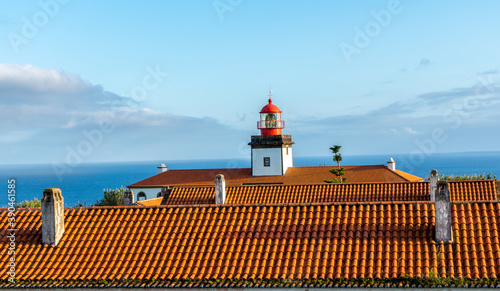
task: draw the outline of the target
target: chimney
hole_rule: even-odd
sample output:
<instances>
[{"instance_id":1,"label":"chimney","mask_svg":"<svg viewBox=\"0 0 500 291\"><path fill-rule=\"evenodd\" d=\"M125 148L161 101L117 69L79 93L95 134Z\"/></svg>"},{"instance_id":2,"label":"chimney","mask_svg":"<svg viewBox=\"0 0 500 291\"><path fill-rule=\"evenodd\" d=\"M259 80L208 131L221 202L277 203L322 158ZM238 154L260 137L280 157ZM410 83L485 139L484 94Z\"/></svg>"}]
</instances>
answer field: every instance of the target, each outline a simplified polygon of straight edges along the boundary
<instances>
[{"instance_id":1,"label":"chimney","mask_svg":"<svg viewBox=\"0 0 500 291\"><path fill-rule=\"evenodd\" d=\"M437 187L435 195L435 239L436 243L445 242L452 242L451 213L450 194L447 181L437 181Z\"/></svg>"},{"instance_id":2,"label":"chimney","mask_svg":"<svg viewBox=\"0 0 500 291\"><path fill-rule=\"evenodd\" d=\"M168 186L163 186L165 187L161 187L161 197L166 197L166 199L168 199L170 194L172 190L172 187Z\"/></svg>"},{"instance_id":3,"label":"chimney","mask_svg":"<svg viewBox=\"0 0 500 291\"><path fill-rule=\"evenodd\" d=\"M168 169L165 164L162 163L158 168L157 166L158 170L158 174L162 173L167 171Z\"/></svg>"},{"instance_id":4,"label":"chimney","mask_svg":"<svg viewBox=\"0 0 500 291\"><path fill-rule=\"evenodd\" d=\"M224 204L226 199L225 188L225 179L223 175L222 174L218 174L215 179L215 203L218 204Z\"/></svg>"},{"instance_id":5,"label":"chimney","mask_svg":"<svg viewBox=\"0 0 500 291\"><path fill-rule=\"evenodd\" d=\"M61 194L61 190L57 188L51 188L43 190L43 197L41 201L42 219L42 243L57 246L62 237L65 230L64 227L64 202L63 198Z\"/></svg>"},{"instance_id":6,"label":"chimney","mask_svg":"<svg viewBox=\"0 0 500 291\"><path fill-rule=\"evenodd\" d=\"M432 169L431 172L429 179L430 183L430 201L435 201L435 200L437 185L439 178L438 173L436 169Z\"/></svg>"},{"instance_id":7,"label":"chimney","mask_svg":"<svg viewBox=\"0 0 500 291\"><path fill-rule=\"evenodd\" d=\"M391 157L387 163L387 166L390 170L395 171L396 169L396 164L392 157Z\"/></svg>"},{"instance_id":8,"label":"chimney","mask_svg":"<svg viewBox=\"0 0 500 291\"><path fill-rule=\"evenodd\" d=\"M160 189L161 196L159 197L165 197L167 193L168 189L168 185L167 187L161 187L161 191Z\"/></svg>"},{"instance_id":9,"label":"chimney","mask_svg":"<svg viewBox=\"0 0 500 291\"><path fill-rule=\"evenodd\" d=\"M135 198L133 192L134 191L129 190L125 190L124 193L124 205L127 206L133 205L135 203L134 198Z\"/></svg>"}]
</instances>

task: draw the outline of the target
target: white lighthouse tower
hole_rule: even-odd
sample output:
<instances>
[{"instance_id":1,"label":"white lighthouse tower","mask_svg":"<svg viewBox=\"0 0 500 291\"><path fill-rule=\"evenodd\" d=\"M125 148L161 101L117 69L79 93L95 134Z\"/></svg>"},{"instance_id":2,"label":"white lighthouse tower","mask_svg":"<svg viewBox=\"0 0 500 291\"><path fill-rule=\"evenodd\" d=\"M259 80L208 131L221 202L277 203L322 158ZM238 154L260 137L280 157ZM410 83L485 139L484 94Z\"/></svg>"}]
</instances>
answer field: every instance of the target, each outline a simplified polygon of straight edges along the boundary
<instances>
[{"instance_id":1,"label":"white lighthouse tower","mask_svg":"<svg viewBox=\"0 0 500 291\"><path fill-rule=\"evenodd\" d=\"M291 139L291 135L282 135L281 131L284 128L285 124L281 117L282 112L276 105L272 104L271 94L270 90L268 104L261 109L260 114L260 120L257 124L257 128L261 130L261 135L257 136L252 136L249 145L251 146L252 176L275 176L284 175L289 167L293 167L292 146L294 143Z\"/></svg>"}]
</instances>

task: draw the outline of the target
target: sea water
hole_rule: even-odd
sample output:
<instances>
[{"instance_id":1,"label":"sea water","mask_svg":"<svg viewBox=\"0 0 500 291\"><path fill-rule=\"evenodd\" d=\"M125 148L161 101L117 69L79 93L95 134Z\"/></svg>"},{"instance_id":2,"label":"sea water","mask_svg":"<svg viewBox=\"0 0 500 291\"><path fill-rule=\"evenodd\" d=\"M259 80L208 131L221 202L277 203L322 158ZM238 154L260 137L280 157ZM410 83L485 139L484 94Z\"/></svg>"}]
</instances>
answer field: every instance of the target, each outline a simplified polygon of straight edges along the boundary
<instances>
[{"instance_id":1,"label":"sea water","mask_svg":"<svg viewBox=\"0 0 500 291\"><path fill-rule=\"evenodd\" d=\"M52 164L18 165L0 165L0 207L5 207L8 202L8 179L15 179L16 189L16 203L34 198L41 199L44 189L54 187L61 189L66 206L73 206L80 203L90 206L103 197L103 189L114 189L129 185L157 174L158 161L145 161L143 162L85 163L80 164L66 173L58 175ZM500 152L471 152L467 153L433 154L425 156L397 155L393 156L398 169L423 178L428 177L430 169L437 169L439 173L456 175L467 174L486 174L491 173L500 177ZM218 159L210 160L163 161L169 169L237 168L250 168L250 159ZM375 165L386 164L390 156L386 155L366 155L364 156L344 156L341 165ZM294 166L317 166L321 165L334 166L332 155L322 157L294 157Z\"/></svg>"}]
</instances>

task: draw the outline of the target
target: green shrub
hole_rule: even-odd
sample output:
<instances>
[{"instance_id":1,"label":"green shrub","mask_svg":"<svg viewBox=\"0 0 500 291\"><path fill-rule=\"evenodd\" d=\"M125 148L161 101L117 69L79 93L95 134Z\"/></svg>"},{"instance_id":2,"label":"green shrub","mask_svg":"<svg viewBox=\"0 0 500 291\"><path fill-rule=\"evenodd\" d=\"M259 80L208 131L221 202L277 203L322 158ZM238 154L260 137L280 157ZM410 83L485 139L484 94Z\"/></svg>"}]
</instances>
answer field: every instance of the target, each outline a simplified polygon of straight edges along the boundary
<instances>
[{"instance_id":1,"label":"green shrub","mask_svg":"<svg viewBox=\"0 0 500 291\"><path fill-rule=\"evenodd\" d=\"M122 186L121 188L113 190L109 189L104 189L104 195L103 199L97 200L94 205L95 206L116 206L123 205L124 203L124 198L123 193L126 189Z\"/></svg>"},{"instance_id":2,"label":"green shrub","mask_svg":"<svg viewBox=\"0 0 500 291\"><path fill-rule=\"evenodd\" d=\"M31 200L26 200L18 204L15 204L15 208L34 208L41 207L41 200L39 200L39 199L35 197Z\"/></svg>"},{"instance_id":3,"label":"green shrub","mask_svg":"<svg viewBox=\"0 0 500 291\"><path fill-rule=\"evenodd\" d=\"M492 176L492 175L491 171L488 175L484 174L465 174L456 176L452 174L453 175L446 175L442 174L439 176L439 180L444 180L448 181L457 180L492 180L492 179L496 181L497 180L496 176ZM427 182L429 180L430 176L426 178Z\"/></svg>"}]
</instances>

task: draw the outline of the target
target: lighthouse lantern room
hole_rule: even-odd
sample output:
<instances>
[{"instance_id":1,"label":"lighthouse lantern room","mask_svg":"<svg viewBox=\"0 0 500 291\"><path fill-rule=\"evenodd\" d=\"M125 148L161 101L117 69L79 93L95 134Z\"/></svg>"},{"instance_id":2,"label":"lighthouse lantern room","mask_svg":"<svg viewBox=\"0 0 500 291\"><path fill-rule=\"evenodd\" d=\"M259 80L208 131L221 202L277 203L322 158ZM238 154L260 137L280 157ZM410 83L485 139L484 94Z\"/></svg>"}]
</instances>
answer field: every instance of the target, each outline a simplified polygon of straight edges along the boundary
<instances>
[{"instance_id":1,"label":"lighthouse lantern room","mask_svg":"<svg viewBox=\"0 0 500 291\"><path fill-rule=\"evenodd\" d=\"M261 135L265 136L266 135L281 135L281 131L284 127L284 122L281 118L281 111L276 105L272 104L272 100L270 97L267 105L263 107L260 113L260 120L257 124L257 128L261 130Z\"/></svg>"},{"instance_id":2,"label":"lighthouse lantern room","mask_svg":"<svg viewBox=\"0 0 500 291\"><path fill-rule=\"evenodd\" d=\"M273 91L269 91L269 97L268 104L261 109L260 114L260 121L257 122L257 127L261 132L261 136L252 136L250 144L252 155L252 176L269 176L284 175L289 167L293 167L292 146L294 143L291 139L291 135L282 135L282 130L285 126L285 122L281 118L282 111L272 103L271 95Z\"/></svg>"}]
</instances>

